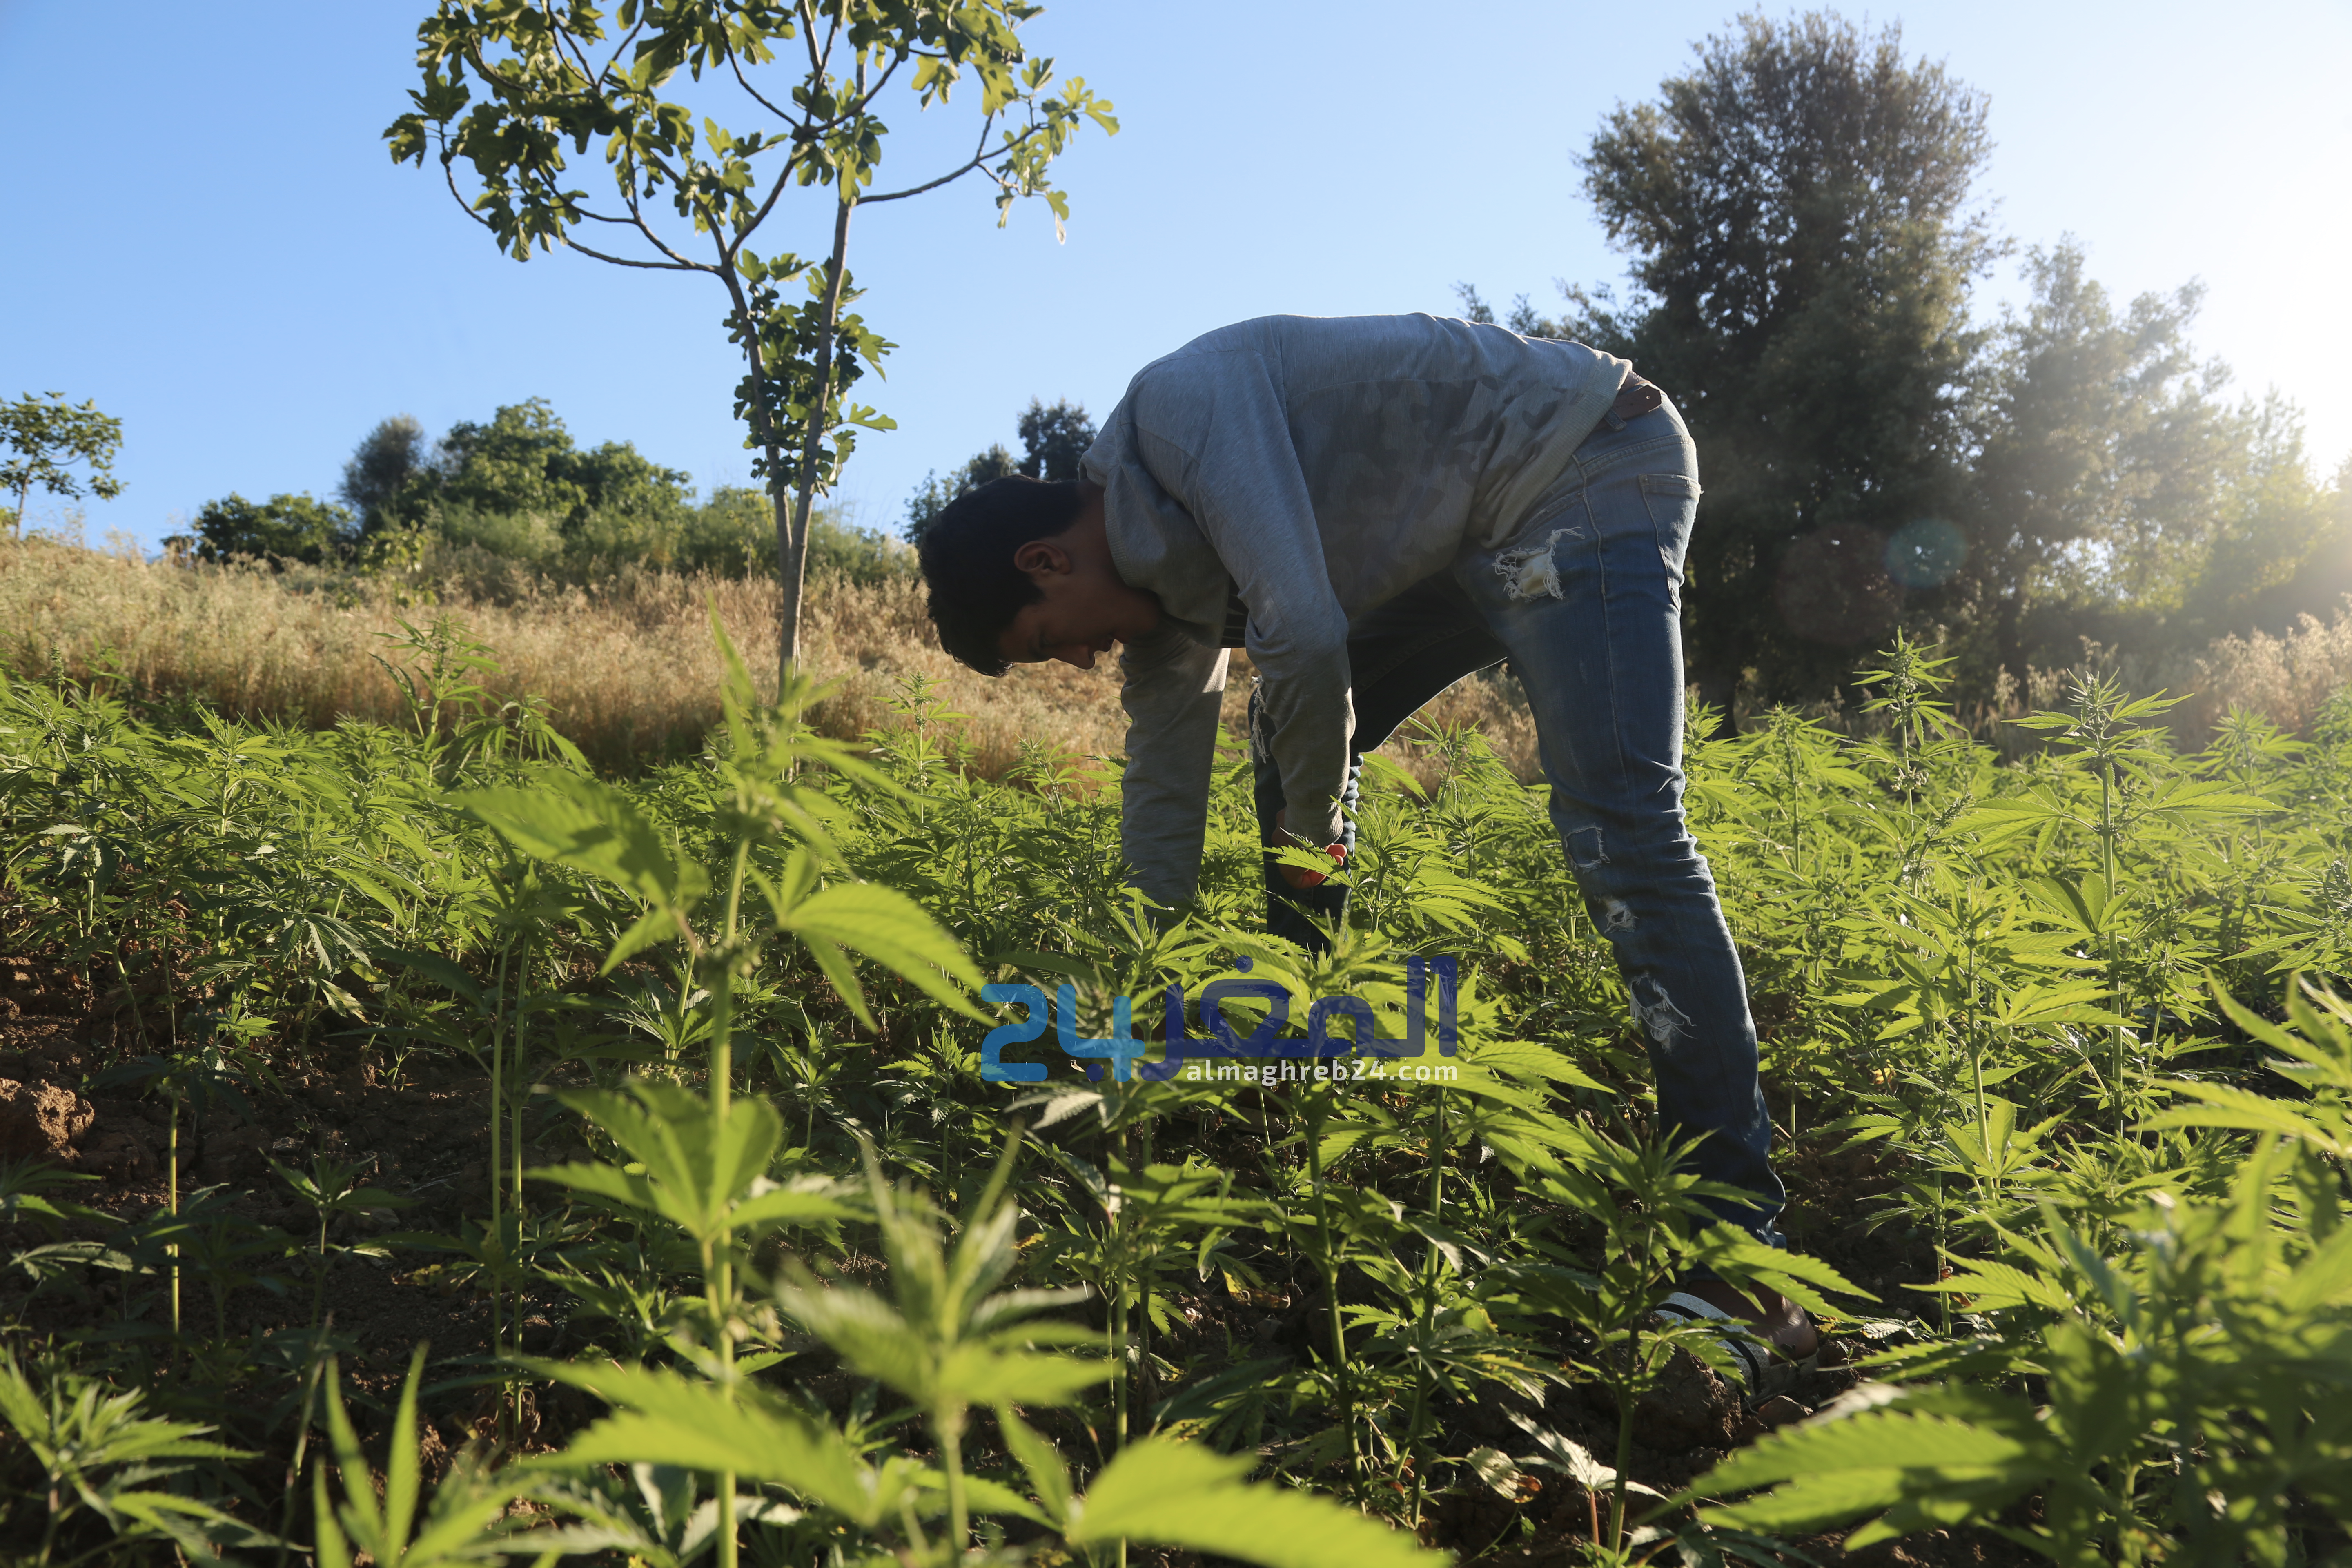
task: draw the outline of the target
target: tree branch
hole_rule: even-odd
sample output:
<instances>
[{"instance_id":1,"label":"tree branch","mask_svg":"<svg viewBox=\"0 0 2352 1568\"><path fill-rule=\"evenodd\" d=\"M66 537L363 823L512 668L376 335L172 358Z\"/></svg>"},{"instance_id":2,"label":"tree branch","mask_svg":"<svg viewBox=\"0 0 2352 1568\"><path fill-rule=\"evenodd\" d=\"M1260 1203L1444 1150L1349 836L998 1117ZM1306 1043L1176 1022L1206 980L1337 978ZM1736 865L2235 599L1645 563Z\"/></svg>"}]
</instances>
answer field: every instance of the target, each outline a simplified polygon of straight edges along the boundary
<instances>
[{"instance_id":1,"label":"tree branch","mask_svg":"<svg viewBox=\"0 0 2352 1568\"><path fill-rule=\"evenodd\" d=\"M798 7L803 22L803 37L813 76L821 81L824 76L824 66L817 50L816 35L816 20L811 0L800 0ZM828 41L825 52L829 57L830 45Z\"/></svg>"},{"instance_id":2,"label":"tree branch","mask_svg":"<svg viewBox=\"0 0 2352 1568\"><path fill-rule=\"evenodd\" d=\"M662 240L644 217L632 174L625 192L625 197L630 211L630 224L641 233L654 247L677 266L696 269L708 269L702 264L688 262ZM677 185L676 177L664 173ZM714 235L719 231L714 224Z\"/></svg>"},{"instance_id":3,"label":"tree branch","mask_svg":"<svg viewBox=\"0 0 2352 1568\"><path fill-rule=\"evenodd\" d=\"M985 164L990 155L987 151L987 140L995 117L992 112L984 120L975 153L971 159L950 173L924 184L886 195L863 196L859 198L859 205L900 199L930 191L959 179Z\"/></svg>"},{"instance_id":4,"label":"tree branch","mask_svg":"<svg viewBox=\"0 0 2352 1568\"><path fill-rule=\"evenodd\" d=\"M552 0L541 0L541 10L560 57L563 55L568 45L574 68L579 70L592 90L602 79L601 73L591 68L583 49L557 16Z\"/></svg>"},{"instance_id":5,"label":"tree branch","mask_svg":"<svg viewBox=\"0 0 2352 1568\"><path fill-rule=\"evenodd\" d=\"M465 198L455 184L453 156L447 153L446 132L442 132L444 153L442 160L446 181L453 198L466 215L482 226L495 233L496 226L478 213Z\"/></svg>"},{"instance_id":6,"label":"tree branch","mask_svg":"<svg viewBox=\"0 0 2352 1568\"><path fill-rule=\"evenodd\" d=\"M807 154L812 142L795 146L793 155L772 178L770 191L750 220L739 227L735 233L734 243L738 247L762 225L789 184L789 176Z\"/></svg>"},{"instance_id":7,"label":"tree branch","mask_svg":"<svg viewBox=\"0 0 2352 1568\"><path fill-rule=\"evenodd\" d=\"M685 260L661 261L649 261L617 257L579 243L567 237L562 241L567 247L590 258L611 264L644 269L699 271L720 275L720 269L709 264ZM665 254L670 254L664 247Z\"/></svg>"},{"instance_id":8,"label":"tree branch","mask_svg":"<svg viewBox=\"0 0 2352 1568\"><path fill-rule=\"evenodd\" d=\"M645 29L650 7L641 13L639 21L630 28L628 32L616 41L612 56L608 59L604 74L610 75L621 56ZM596 79L604 80L604 75Z\"/></svg>"},{"instance_id":9,"label":"tree branch","mask_svg":"<svg viewBox=\"0 0 2352 1568\"><path fill-rule=\"evenodd\" d=\"M780 121L789 123L793 121L795 116L775 105L751 85L742 69L739 59L732 48L727 48L726 56L730 68L744 91L764 109Z\"/></svg>"},{"instance_id":10,"label":"tree branch","mask_svg":"<svg viewBox=\"0 0 2352 1568\"><path fill-rule=\"evenodd\" d=\"M747 95L783 123L793 128L793 135L770 142L761 153L782 145L790 149L783 166L772 177L772 190L750 220L736 232L737 244L759 227L772 209L782 189L820 136L841 120L840 115L823 121L798 117L772 103L751 85L733 49L725 50L729 67ZM804 24L804 37L814 30Z\"/></svg>"},{"instance_id":11,"label":"tree branch","mask_svg":"<svg viewBox=\"0 0 2352 1568\"><path fill-rule=\"evenodd\" d=\"M632 43L645 29L651 8L647 7L640 13L638 21L615 41L614 48L601 71L592 74L590 78L592 84L603 82L614 77L616 64ZM585 50L578 50L584 65Z\"/></svg>"}]
</instances>

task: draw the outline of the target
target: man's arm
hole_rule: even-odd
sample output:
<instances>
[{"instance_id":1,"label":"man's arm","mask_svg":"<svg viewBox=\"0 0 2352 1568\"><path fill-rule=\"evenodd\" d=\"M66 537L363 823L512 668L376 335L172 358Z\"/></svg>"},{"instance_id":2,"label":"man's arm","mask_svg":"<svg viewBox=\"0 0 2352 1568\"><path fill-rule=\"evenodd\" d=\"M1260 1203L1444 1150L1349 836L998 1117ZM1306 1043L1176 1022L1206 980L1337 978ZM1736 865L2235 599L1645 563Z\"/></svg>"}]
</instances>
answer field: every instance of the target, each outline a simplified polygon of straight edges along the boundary
<instances>
[{"instance_id":1,"label":"man's arm","mask_svg":"<svg viewBox=\"0 0 2352 1568\"><path fill-rule=\"evenodd\" d=\"M1128 765L1122 787L1122 845L1133 883L1162 905L1181 905L1193 898L1203 851L1215 739L1229 658L1224 650L1208 647L1168 625L1153 636L1121 650L1122 703L1130 719L1127 742Z\"/></svg>"},{"instance_id":2,"label":"man's arm","mask_svg":"<svg viewBox=\"0 0 2352 1568\"><path fill-rule=\"evenodd\" d=\"M1186 355L1160 364L1138 386L1135 417L1139 450L1162 483L1188 510L1231 574L1249 613L1246 645L1265 684L1259 697L1269 729L1269 749L1282 777L1288 832L1314 845L1335 843L1342 831L1339 803L1347 773L1352 722L1346 616L1331 587L1313 507L1290 435L1286 410L1261 356L1243 350Z\"/></svg>"}]
</instances>

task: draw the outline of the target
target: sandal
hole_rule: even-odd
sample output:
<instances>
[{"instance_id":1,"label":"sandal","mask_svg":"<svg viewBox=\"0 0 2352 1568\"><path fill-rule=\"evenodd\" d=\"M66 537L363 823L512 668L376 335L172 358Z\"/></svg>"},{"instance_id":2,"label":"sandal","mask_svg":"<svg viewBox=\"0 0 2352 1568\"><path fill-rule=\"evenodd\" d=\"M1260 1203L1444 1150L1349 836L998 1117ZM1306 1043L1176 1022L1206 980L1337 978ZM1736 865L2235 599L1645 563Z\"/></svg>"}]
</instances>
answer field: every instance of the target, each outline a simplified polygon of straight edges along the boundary
<instances>
[{"instance_id":1,"label":"sandal","mask_svg":"<svg viewBox=\"0 0 2352 1568\"><path fill-rule=\"evenodd\" d=\"M1802 1377L1819 1368L1819 1346L1801 1358L1790 1357L1744 1322L1698 1297L1679 1290L1666 1297L1654 1311L1653 1317L1675 1324L1704 1322L1729 1325L1728 1331L1717 1331L1714 1337L1729 1352L1743 1373L1743 1405L1750 1409L1772 1398L1791 1392Z\"/></svg>"}]
</instances>

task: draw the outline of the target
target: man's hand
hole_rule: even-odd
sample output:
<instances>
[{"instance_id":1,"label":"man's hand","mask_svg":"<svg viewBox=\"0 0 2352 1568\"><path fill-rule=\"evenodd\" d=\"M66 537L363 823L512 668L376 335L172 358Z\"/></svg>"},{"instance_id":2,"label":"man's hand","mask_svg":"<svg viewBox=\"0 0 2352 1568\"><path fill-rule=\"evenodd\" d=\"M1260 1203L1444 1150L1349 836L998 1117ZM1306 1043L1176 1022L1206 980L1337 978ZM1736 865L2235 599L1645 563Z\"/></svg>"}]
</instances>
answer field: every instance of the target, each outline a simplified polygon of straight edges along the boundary
<instances>
[{"instance_id":1,"label":"man's hand","mask_svg":"<svg viewBox=\"0 0 2352 1568\"><path fill-rule=\"evenodd\" d=\"M1286 864L1277 864L1276 868L1286 885L1294 889L1302 891L1322 885L1327 879L1326 874ZM1309 849L1314 847L1287 832L1286 809L1276 813L1276 842L1270 847L1278 848L1288 845ZM1325 852L1340 867L1344 868L1349 853L1343 842L1323 847Z\"/></svg>"}]
</instances>

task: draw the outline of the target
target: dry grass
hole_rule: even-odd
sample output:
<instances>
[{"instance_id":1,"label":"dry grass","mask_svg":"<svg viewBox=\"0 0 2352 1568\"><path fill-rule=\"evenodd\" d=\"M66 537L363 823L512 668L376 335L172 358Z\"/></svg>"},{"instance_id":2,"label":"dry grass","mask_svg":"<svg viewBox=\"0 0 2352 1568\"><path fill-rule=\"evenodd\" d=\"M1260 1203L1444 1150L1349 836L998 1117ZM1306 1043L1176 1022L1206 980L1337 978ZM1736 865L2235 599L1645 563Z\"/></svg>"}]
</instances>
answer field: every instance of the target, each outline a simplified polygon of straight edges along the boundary
<instances>
[{"instance_id":1,"label":"dry grass","mask_svg":"<svg viewBox=\"0 0 2352 1568\"><path fill-rule=\"evenodd\" d=\"M404 605L380 589L316 572L179 565L38 539L0 544L0 664L24 675L62 667L82 678L110 668L149 697L196 697L230 714L325 726L346 715L393 722L406 717L399 691L378 658L392 655L400 623L449 614L491 649L502 668L488 684L502 695L546 699L556 724L602 766L624 772L693 751L718 716L719 660L707 619L713 606L755 672L774 668L775 585L766 580L644 574L587 587L550 585L522 574L449 573L431 603ZM812 585L807 659L819 676L840 683L814 717L825 733L851 739L881 725L909 677L928 677L960 721L972 770L995 778L1013 766L1026 740L1079 756L1119 756L1124 735L1114 668L1024 667L992 681L955 664L931 637L919 587L909 581L866 586L836 582ZM2224 637L2154 683L2196 693L2176 716L2182 741L2195 745L2231 706L2245 705L2293 732L2308 733L2325 702L2352 679L2352 605L2326 624L2309 617L2286 637ZM1423 710L1425 721L1475 726L1521 778L1537 777L1534 726L1514 681L1470 679ZM2046 707L2060 698L2060 673L2038 671L2003 707ZM1250 679L1246 656L1237 656L1224 709L1229 730L1239 736ZM1383 750L1422 772L1409 746L1394 741Z\"/></svg>"},{"instance_id":2,"label":"dry grass","mask_svg":"<svg viewBox=\"0 0 2352 1568\"><path fill-rule=\"evenodd\" d=\"M2283 637L2256 631L2244 637L2231 636L2217 639L2183 671L2174 688L2197 693L2181 710L2181 722L2205 734L2235 706L2262 713L2283 730L2304 737L2311 734L2329 700L2352 682L2352 602L2346 603L2327 623L2307 614Z\"/></svg>"},{"instance_id":3,"label":"dry grass","mask_svg":"<svg viewBox=\"0 0 2352 1568\"><path fill-rule=\"evenodd\" d=\"M2179 700L2165 721L2179 749L2193 752L2210 743L2221 721L2238 708L2261 715L2290 735L2311 737L2330 701L2352 684L2352 597L2348 597L2328 622L2305 613L2283 637L2257 630L2214 639L2201 649L2150 659L2085 643L2085 667L2114 677L2129 693L2164 693ZM2042 740L2010 722L2032 713L2063 708L2079 669L2029 668L2022 682L2002 669L1993 700L1972 705L1963 715L1972 734L2012 757L2037 749Z\"/></svg>"},{"instance_id":4,"label":"dry grass","mask_svg":"<svg viewBox=\"0 0 2352 1568\"><path fill-rule=\"evenodd\" d=\"M344 716L400 722L407 710L381 658L393 657L400 626L449 614L493 651L501 670L486 683L501 695L545 698L556 725L602 766L623 771L691 751L718 717L719 658L708 626L712 607L755 672L774 668L776 587L766 580L646 574L588 587L549 586L524 576L447 578L431 604L415 604L321 573L163 563L36 539L0 545L0 662L19 674L40 674L60 664L78 678L111 670L147 696L200 698L226 713L326 726ZM1125 729L1110 663L1086 673L1057 664L1017 668L997 680L963 668L936 646L917 584L899 582L866 586L834 582L812 585L805 657L815 674L840 683L814 717L824 732L849 739L880 724L910 676L929 677L961 722L973 770L999 777L1017 761L1024 739L1082 756L1118 756ZM1432 706L1429 718L1479 723L1517 767L1532 767L1532 726L1496 683L1470 681ZM1228 688L1227 719L1238 735L1249 682L1244 659Z\"/></svg>"}]
</instances>

